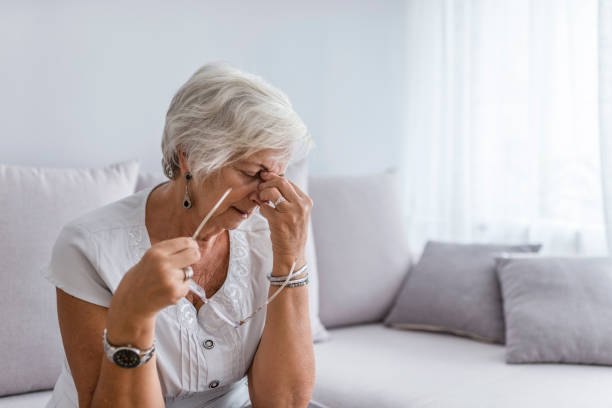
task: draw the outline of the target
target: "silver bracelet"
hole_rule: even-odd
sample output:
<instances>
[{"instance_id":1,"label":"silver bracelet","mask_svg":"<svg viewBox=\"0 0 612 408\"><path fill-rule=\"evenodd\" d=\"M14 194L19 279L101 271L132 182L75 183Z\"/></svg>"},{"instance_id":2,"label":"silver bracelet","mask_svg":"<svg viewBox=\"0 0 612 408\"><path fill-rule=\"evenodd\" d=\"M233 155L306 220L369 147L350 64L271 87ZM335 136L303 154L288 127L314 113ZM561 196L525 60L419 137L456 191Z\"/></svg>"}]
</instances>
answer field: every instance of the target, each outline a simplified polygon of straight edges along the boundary
<instances>
[{"instance_id":1,"label":"silver bracelet","mask_svg":"<svg viewBox=\"0 0 612 408\"><path fill-rule=\"evenodd\" d=\"M276 276L272 276L271 272L267 275L267 279L271 282L284 282L287 278L289 275ZM293 273L292 276L297 276L308 270L308 264L305 264L304 266ZM288 281L291 282L298 279L292 279ZM302 279L304 278L299 278Z\"/></svg>"},{"instance_id":2,"label":"silver bracelet","mask_svg":"<svg viewBox=\"0 0 612 408\"><path fill-rule=\"evenodd\" d=\"M281 279L274 279L274 277L272 277L268 280L272 283L284 283L286 279L286 277L285 277ZM289 282L293 282L301 280L305 280L309 275L309 272L306 272L306 274L300 278L293 278L288 281Z\"/></svg>"},{"instance_id":3,"label":"silver bracelet","mask_svg":"<svg viewBox=\"0 0 612 408\"><path fill-rule=\"evenodd\" d=\"M297 287L301 286L308 285L309 281L309 279L307 278L303 281L302 281L297 282L289 281L294 283L289 283L284 287L287 288ZM271 282L270 284L276 286L282 286L283 283L275 283Z\"/></svg>"},{"instance_id":4,"label":"silver bracelet","mask_svg":"<svg viewBox=\"0 0 612 408\"><path fill-rule=\"evenodd\" d=\"M291 284L304 282L309 280L309 275L308 272L305 276L299 279L293 279L288 281L287 284L287 285ZM278 286L282 286L285 282L284 280L282 281L270 281L270 285Z\"/></svg>"}]
</instances>

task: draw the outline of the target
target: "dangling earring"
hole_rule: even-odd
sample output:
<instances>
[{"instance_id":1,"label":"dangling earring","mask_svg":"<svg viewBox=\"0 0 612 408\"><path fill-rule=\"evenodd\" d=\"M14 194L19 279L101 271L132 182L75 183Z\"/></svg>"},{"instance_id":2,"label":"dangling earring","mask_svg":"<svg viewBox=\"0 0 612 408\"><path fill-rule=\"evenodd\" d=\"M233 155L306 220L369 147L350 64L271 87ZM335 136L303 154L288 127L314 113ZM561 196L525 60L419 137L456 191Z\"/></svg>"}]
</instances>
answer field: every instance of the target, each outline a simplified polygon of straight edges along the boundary
<instances>
[{"instance_id":1,"label":"dangling earring","mask_svg":"<svg viewBox=\"0 0 612 408\"><path fill-rule=\"evenodd\" d=\"M188 209L192 208L192 203L188 188L189 184L190 179L191 180L192 176L190 172L187 172L185 175L186 182L184 199L183 200L183 208Z\"/></svg>"}]
</instances>

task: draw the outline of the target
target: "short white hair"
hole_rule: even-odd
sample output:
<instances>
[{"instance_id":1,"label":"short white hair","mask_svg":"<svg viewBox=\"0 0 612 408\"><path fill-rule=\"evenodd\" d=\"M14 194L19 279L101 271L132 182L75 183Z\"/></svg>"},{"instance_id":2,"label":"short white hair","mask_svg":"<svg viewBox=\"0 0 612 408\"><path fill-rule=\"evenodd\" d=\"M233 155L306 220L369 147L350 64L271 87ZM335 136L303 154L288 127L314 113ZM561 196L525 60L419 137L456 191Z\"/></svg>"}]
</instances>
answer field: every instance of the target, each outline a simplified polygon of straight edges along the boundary
<instances>
[{"instance_id":1,"label":"short white hair","mask_svg":"<svg viewBox=\"0 0 612 408\"><path fill-rule=\"evenodd\" d=\"M187 164L192 175L206 177L220 168L264 149L277 149L281 152L276 159L287 161L307 155L313 145L312 139L304 123L294 110L287 96L258 76L243 72L224 63L211 63L199 68L175 94L168 109L162 139L162 166L167 177L174 180L180 172L178 157L179 148L187 157Z\"/></svg>"}]
</instances>

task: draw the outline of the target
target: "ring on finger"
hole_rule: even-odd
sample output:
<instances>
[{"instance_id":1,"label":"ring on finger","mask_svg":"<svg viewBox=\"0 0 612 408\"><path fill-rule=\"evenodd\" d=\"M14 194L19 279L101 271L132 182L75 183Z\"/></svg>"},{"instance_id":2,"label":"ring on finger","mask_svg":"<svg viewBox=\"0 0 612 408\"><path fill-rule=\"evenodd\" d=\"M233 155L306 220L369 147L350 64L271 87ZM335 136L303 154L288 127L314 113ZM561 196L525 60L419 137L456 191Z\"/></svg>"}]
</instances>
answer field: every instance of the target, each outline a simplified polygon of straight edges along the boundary
<instances>
[{"instance_id":1,"label":"ring on finger","mask_svg":"<svg viewBox=\"0 0 612 408\"><path fill-rule=\"evenodd\" d=\"M184 280L186 281L190 279L194 276L194 272L192 268L189 266L190 267L183 268L184 276Z\"/></svg>"},{"instance_id":2,"label":"ring on finger","mask_svg":"<svg viewBox=\"0 0 612 408\"><path fill-rule=\"evenodd\" d=\"M284 197L285 196L280 196L274 203L274 205L275 207L286 200Z\"/></svg>"}]
</instances>

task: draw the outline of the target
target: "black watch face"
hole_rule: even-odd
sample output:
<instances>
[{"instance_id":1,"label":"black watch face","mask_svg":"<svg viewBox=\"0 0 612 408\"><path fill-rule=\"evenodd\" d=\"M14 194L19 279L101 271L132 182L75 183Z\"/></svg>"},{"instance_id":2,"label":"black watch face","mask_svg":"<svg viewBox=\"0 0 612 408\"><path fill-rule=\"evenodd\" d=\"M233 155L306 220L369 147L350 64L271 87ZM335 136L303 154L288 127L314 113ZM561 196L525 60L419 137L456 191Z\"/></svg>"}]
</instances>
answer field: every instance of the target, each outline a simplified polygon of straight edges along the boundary
<instances>
[{"instance_id":1,"label":"black watch face","mask_svg":"<svg viewBox=\"0 0 612 408\"><path fill-rule=\"evenodd\" d=\"M113 355L113 359L116 364L121 367L128 368L132 368L137 366L140 362L140 358L139 354L129 349L118 349Z\"/></svg>"}]
</instances>

